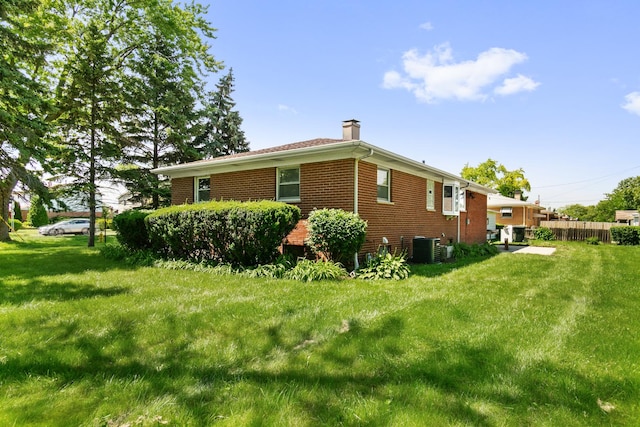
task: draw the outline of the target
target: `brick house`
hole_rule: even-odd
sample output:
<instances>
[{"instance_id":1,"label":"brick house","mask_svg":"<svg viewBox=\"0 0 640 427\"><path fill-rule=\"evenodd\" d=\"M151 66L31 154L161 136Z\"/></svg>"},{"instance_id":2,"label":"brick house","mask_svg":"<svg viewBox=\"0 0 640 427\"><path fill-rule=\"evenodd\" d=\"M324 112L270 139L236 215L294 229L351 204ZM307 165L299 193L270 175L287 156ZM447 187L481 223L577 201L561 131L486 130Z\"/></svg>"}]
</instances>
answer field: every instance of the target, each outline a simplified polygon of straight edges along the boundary
<instances>
[{"instance_id":1,"label":"brick house","mask_svg":"<svg viewBox=\"0 0 640 427\"><path fill-rule=\"evenodd\" d=\"M171 177L172 204L190 203L208 200L276 200L298 205L304 218L315 208L338 208L356 213L368 222L367 239L361 253L375 252L384 240L391 250L406 250L412 253L412 241L415 236L437 237L446 242L484 243L486 239L487 196L492 190L438 169L393 153L360 140L359 136L360 124L355 120L343 122L343 139L316 139L264 149L155 169L155 173ZM305 231L304 220L284 242L290 244L302 244Z\"/></svg>"},{"instance_id":2,"label":"brick house","mask_svg":"<svg viewBox=\"0 0 640 427\"><path fill-rule=\"evenodd\" d=\"M505 225L522 226L529 228L539 226L541 219L547 216L541 212L545 209L538 204L522 200L517 193L515 198L506 197L499 194L489 194L487 201L487 206L489 210L498 212L496 218L497 224Z\"/></svg>"}]
</instances>

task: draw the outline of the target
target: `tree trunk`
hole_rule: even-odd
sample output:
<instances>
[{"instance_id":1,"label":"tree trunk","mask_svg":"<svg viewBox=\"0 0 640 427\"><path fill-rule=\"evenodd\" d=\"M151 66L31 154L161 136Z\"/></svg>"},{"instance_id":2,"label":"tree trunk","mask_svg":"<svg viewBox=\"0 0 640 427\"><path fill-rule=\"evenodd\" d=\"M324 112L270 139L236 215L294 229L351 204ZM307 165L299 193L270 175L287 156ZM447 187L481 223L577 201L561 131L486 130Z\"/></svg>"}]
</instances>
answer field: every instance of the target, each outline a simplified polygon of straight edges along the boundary
<instances>
[{"instance_id":1,"label":"tree trunk","mask_svg":"<svg viewBox=\"0 0 640 427\"><path fill-rule=\"evenodd\" d=\"M0 181L0 241L10 241L9 228L7 223L9 222L9 206L11 195L17 183L15 176L11 171L6 179Z\"/></svg>"},{"instance_id":2,"label":"tree trunk","mask_svg":"<svg viewBox=\"0 0 640 427\"><path fill-rule=\"evenodd\" d=\"M159 131L158 116L157 112L154 112L154 129L153 152L153 156L152 163L153 169L157 168L159 163L158 159L159 153ZM152 192L152 209L159 209L159 196L158 191L159 189L157 184L152 184L154 188Z\"/></svg>"}]
</instances>

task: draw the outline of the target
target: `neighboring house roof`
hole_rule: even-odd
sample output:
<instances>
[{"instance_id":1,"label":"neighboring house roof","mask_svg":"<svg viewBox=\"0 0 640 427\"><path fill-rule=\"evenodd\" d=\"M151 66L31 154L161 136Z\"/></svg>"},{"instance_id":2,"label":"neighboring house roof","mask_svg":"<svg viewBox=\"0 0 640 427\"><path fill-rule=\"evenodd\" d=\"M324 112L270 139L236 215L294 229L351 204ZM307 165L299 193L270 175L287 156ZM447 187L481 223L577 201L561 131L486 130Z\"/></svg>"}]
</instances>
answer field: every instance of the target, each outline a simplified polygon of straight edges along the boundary
<instances>
[{"instance_id":1,"label":"neighboring house roof","mask_svg":"<svg viewBox=\"0 0 640 427\"><path fill-rule=\"evenodd\" d=\"M209 175L223 173L272 167L281 167L297 165L303 163L327 161L352 158L364 160L391 169L397 170L431 179L440 182L446 180L458 181L472 191L483 194L495 193L493 189L477 184L450 173L391 152L360 140L324 139L320 138L253 151L235 154L204 160L154 169L152 172L169 176L173 178Z\"/></svg>"},{"instance_id":2,"label":"neighboring house roof","mask_svg":"<svg viewBox=\"0 0 640 427\"><path fill-rule=\"evenodd\" d=\"M630 221L639 216L639 211L637 210L616 210L615 213L615 221Z\"/></svg>"},{"instance_id":3,"label":"neighboring house roof","mask_svg":"<svg viewBox=\"0 0 640 427\"><path fill-rule=\"evenodd\" d=\"M541 210L545 209L541 207L538 204L530 202L504 196L497 194L489 194L487 200L487 206L495 208L506 207L529 207Z\"/></svg>"}]
</instances>

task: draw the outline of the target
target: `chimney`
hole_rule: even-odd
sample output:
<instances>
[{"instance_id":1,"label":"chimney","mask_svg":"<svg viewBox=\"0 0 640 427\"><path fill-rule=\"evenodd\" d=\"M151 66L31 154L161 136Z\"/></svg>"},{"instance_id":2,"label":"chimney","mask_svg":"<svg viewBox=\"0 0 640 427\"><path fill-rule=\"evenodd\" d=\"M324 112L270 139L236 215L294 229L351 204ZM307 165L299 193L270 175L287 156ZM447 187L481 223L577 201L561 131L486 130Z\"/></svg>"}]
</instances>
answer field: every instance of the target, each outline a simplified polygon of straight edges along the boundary
<instances>
[{"instance_id":1,"label":"chimney","mask_svg":"<svg viewBox=\"0 0 640 427\"><path fill-rule=\"evenodd\" d=\"M523 193L519 190L516 190L514 194L514 198L517 200L521 200L522 194Z\"/></svg>"},{"instance_id":2,"label":"chimney","mask_svg":"<svg viewBox=\"0 0 640 427\"><path fill-rule=\"evenodd\" d=\"M343 140L360 140L360 125L358 120L352 119L351 120L343 121Z\"/></svg>"}]
</instances>

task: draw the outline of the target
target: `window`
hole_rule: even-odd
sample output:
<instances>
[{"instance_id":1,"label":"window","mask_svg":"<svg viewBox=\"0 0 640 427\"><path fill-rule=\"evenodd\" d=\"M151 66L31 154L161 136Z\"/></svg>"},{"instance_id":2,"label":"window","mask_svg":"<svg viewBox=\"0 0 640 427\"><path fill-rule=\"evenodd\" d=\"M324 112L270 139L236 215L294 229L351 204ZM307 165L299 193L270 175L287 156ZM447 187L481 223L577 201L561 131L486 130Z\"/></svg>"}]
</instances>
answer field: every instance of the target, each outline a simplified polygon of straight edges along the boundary
<instances>
[{"instance_id":1,"label":"window","mask_svg":"<svg viewBox=\"0 0 640 427\"><path fill-rule=\"evenodd\" d=\"M460 211L460 186L458 182L443 182L443 214L445 215L458 216Z\"/></svg>"},{"instance_id":2,"label":"window","mask_svg":"<svg viewBox=\"0 0 640 427\"><path fill-rule=\"evenodd\" d=\"M377 197L378 201L389 202L391 201L390 196L390 170L378 168L377 173Z\"/></svg>"},{"instance_id":3,"label":"window","mask_svg":"<svg viewBox=\"0 0 640 427\"><path fill-rule=\"evenodd\" d=\"M300 201L300 167L291 167L289 168L278 168L277 173L277 200L282 201Z\"/></svg>"},{"instance_id":4,"label":"window","mask_svg":"<svg viewBox=\"0 0 640 427\"><path fill-rule=\"evenodd\" d=\"M466 211L466 190L464 189L460 189L459 192L459 211Z\"/></svg>"},{"instance_id":5,"label":"window","mask_svg":"<svg viewBox=\"0 0 640 427\"><path fill-rule=\"evenodd\" d=\"M512 216L512 208L510 207L502 207L500 213L501 211L501 217L506 218L511 218Z\"/></svg>"},{"instance_id":6,"label":"window","mask_svg":"<svg viewBox=\"0 0 640 427\"><path fill-rule=\"evenodd\" d=\"M194 202L201 202L210 200L210 189L211 191L210 177L208 176L206 177L196 177L195 180Z\"/></svg>"},{"instance_id":7,"label":"window","mask_svg":"<svg viewBox=\"0 0 640 427\"><path fill-rule=\"evenodd\" d=\"M427 180L427 189L426 206L427 210L435 210L435 182L431 180Z\"/></svg>"}]
</instances>

